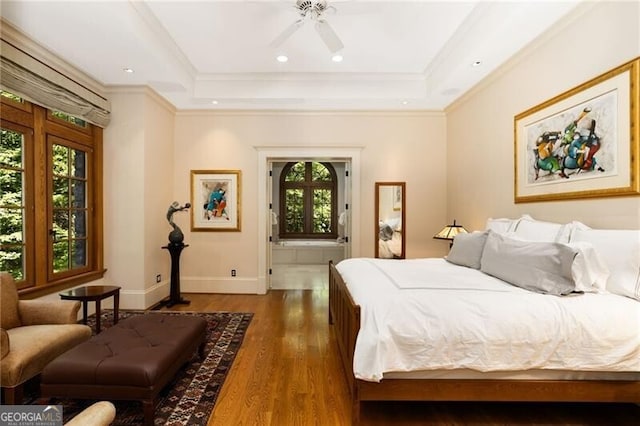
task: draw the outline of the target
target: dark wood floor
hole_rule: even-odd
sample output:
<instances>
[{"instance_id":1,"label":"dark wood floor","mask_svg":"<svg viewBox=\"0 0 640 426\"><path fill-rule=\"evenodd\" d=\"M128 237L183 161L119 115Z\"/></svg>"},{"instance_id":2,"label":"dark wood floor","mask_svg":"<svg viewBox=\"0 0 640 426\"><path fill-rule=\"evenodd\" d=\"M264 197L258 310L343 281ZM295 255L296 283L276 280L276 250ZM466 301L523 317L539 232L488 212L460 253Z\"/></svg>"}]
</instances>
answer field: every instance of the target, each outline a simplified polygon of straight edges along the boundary
<instances>
[{"instance_id":1,"label":"dark wood floor","mask_svg":"<svg viewBox=\"0 0 640 426\"><path fill-rule=\"evenodd\" d=\"M253 312L254 316L241 349L226 380L208 425L257 425L261 426L330 425L351 425L350 401L334 340L327 321L328 290L274 290L265 295L235 295L183 294L192 304L171 308L189 311L226 311ZM449 403L405 403L363 403L361 414L361 425L640 425L640 406L631 404Z\"/></svg>"}]
</instances>

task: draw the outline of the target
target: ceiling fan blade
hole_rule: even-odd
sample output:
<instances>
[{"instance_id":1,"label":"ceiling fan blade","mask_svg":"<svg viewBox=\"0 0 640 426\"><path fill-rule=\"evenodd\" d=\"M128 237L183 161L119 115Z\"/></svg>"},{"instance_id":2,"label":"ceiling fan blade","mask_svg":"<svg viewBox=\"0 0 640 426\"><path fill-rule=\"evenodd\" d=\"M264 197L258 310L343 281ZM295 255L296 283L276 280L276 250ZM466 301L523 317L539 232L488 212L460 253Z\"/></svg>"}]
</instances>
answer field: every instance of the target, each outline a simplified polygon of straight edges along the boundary
<instances>
[{"instance_id":1,"label":"ceiling fan blade","mask_svg":"<svg viewBox=\"0 0 640 426\"><path fill-rule=\"evenodd\" d=\"M301 18L293 23L289 26L273 40L270 44L270 46L276 48L283 44L287 39L301 27L304 22Z\"/></svg>"},{"instance_id":2,"label":"ceiling fan blade","mask_svg":"<svg viewBox=\"0 0 640 426\"><path fill-rule=\"evenodd\" d=\"M342 42L330 25L325 20L321 19L316 22L315 27L316 31L332 53L334 53L342 49L344 46Z\"/></svg>"}]
</instances>

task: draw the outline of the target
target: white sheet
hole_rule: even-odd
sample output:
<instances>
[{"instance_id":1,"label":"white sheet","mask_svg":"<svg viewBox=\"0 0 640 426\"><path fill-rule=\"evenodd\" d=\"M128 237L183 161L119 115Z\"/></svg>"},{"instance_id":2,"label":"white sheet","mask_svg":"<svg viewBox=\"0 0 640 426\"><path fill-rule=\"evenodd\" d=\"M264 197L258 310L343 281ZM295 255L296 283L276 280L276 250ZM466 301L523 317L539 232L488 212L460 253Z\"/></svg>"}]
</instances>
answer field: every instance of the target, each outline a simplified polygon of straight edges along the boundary
<instances>
[{"instance_id":1,"label":"white sheet","mask_svg":"<svg viewBox=\"0 0 640 426\"><path fill-rule=\"evenodd\" d=\"M385 259L392 259L400 257L402 254L402 232L394 231L390 240L386 240L378 239L379 249L379 257Z\"/></svg>"},{"instance_id":2,"label":"white sheet","mask_svg":"<svg viewBox=\"0 0 640 426\"><path fill-rule=\"evenodd\" d=\"M445 370L465 368L478 371L513 371L535 369L594 371L640 371L640 303L629 298L608 294L583 294L560 297L535 293L516 287L474 269L457 266L440 259L387 260L381 259L347 259L336 265L355 302L361 306L361 328L356 343L354 358L354 373L358 379L380 382L384 373L423 370Z\"/></svg>"}]
</instances>

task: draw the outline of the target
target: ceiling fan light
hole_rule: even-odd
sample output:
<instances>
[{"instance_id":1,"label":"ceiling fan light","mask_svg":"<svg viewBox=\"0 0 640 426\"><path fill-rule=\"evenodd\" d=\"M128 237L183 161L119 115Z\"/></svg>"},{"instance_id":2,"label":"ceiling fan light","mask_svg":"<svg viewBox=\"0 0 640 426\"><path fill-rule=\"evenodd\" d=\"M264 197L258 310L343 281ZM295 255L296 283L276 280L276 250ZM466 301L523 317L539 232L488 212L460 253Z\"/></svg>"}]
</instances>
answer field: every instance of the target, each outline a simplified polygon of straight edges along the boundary
<instances>
[{"instance_id":1,"label":"ceiling fan light","mask_svg":"<svg viewBox=\"0 0 640 426\"><path fill-rule=\"evenodd\" d=\"M278 55L276 58L277 61L281 63L286 63L288 61L288 57L285 55Z\"/></svg>"}]
</instances>

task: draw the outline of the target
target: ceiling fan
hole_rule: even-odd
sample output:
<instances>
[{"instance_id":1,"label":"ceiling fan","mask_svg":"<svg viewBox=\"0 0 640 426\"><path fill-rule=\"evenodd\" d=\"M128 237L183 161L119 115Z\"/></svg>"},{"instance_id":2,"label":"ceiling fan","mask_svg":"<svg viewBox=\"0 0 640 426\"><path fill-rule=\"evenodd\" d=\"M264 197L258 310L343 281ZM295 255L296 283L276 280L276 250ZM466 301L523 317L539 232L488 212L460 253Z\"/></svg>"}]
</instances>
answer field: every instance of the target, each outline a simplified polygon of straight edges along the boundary
<instances>
[{"instance_id":1,"label":"ceiling fan","mask_svg":"<svg viewBox=\"0 0 640 426\"><path fill-rule=\"evenodd\" d=\"M301 27L308 21L314 21L316 31L329 50L334 53L342 49L344 45L333 29L325 19L325 12L336 9L332 6L327 6L326 0L297 0L294 7L300 17L275 38L270 45L273 47L279 47Z\"/></svg>"}]
</instances>

